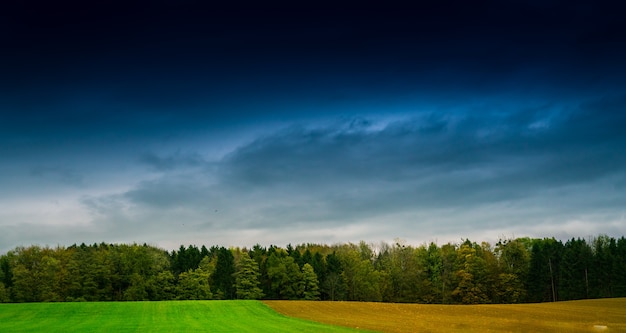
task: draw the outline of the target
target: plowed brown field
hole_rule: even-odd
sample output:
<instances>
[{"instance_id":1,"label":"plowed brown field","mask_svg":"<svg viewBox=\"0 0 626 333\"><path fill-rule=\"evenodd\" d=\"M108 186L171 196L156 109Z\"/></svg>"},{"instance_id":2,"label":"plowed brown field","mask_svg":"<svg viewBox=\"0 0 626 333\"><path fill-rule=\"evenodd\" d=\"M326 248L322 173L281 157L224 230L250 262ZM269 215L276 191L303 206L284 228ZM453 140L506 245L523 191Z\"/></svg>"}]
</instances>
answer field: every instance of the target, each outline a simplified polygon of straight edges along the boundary
<instances>
[{"instance_id":1,"label":"plowed brown field","mask_svg":"<svg viewBox=\"0 0 626 333\"><path fill-rule=\"evenodd\" d=\"M386 332L626 332L626 298L619 298L533 304L483 305L442 305L346 302L296 301L265 301L265 303L281 314L330 324Z\"/></svg>"}]
</instances>

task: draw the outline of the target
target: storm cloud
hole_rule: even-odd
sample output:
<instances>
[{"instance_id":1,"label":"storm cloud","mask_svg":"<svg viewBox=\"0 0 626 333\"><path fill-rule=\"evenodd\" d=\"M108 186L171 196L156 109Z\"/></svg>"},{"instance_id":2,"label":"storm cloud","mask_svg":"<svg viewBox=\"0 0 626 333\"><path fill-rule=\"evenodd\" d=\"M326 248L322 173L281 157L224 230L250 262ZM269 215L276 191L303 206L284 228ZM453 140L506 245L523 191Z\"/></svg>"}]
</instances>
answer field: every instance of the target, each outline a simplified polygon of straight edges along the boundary
<instances>
[{"instance_id":1,"label":"storm cloud","mask_svg":"<svg viewBox=\"0 0 626 333\"><path fill-rule=\"evenodd\" d=\"M590 4L568 1L534 2L435 3L417 9L365 8L257 8L248 10L206 7L198 2L124 6L87 4L67 11L49 5L32 9L16 3L0 25L12 34L0 35L4 48L0 55L0 251L27 244L69 245L76 242L145 242L172 249L187 243L243 246L311 242L388 241L398 237L413 243L459 241L463 238L491 241L513 236L570 238L604 233L616 237L626 234L626 78L626 30L619 10L607 4Z\"/></svg>"},{"instance_id":2,"label":"storm cloud","mask_svg":"<svg viewBox=\"0 0 626 333\"><path fill-rule=\"evenodd\" d=\"M208 240L234 244L251 245L256 242L268 242L388 240L400 237L420 242L439 239L455 241L463 237L479 237L490 240L513 235L586 236L602 232L623 233L624 185L626 181L625 136L622 132L626 119L620 111L625 105L623 96L614 98L591 101L547 113L534 110L520 110L501 113L439 114L428 113L381 124L366 118L341 119L315 125L294 124L257 138L214 161L203 159L200 154L160 156L145 153L139 157L139 166L159 171L151 180L136 181L128 191L82 199L97 226L104 226L109 238L131 240L125 234L139 235L170 234L170 240L204 242Z\"/></svg>"}]
</instances>

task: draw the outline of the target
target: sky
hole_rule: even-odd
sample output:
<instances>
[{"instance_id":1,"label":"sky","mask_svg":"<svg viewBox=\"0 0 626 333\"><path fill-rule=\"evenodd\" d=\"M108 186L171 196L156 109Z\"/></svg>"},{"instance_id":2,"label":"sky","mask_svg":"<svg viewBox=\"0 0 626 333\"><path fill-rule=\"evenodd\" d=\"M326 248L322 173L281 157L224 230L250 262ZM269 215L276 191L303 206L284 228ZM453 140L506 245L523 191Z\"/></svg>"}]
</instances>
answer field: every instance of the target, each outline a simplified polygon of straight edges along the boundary
<instances>
[{"instance_id":1,"label":"sky","mask_svg":"<svg viewBox=\"0 0 626 333\"><path fill-rule=\"evenodd\" d=\"M68 246L75 243L146 243L171 250L185 244L251 247L307 243L390 242L399 239L411 244L459 242L465 239L494 242L501 238L526 237L586 238L602 234L618 238L626 234L626 23L617 7L598 1L438 1L434 4L400 8L358 7L211 7L201 1L157 1L143 2L76 3L20 1L0 7L0 231L0 252L27 245Z\"/></svg>"}]
</instances>

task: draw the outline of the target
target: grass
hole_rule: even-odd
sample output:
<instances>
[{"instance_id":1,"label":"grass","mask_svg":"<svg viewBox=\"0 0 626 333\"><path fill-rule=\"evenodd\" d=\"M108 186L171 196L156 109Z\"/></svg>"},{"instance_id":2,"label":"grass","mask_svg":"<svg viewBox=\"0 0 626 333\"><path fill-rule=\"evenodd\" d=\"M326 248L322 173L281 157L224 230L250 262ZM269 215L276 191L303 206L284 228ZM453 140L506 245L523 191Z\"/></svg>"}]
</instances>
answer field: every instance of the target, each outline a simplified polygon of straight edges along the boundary
<instances>
[{"instance_id":1,"label":"grass","mask_svg":"<svg viewBox=\"0 0 626 333\"><path fill-rule=\"evenodd\" d=\"M340 302L282 301L265 301L269 306L284 315L313 320L329 324L356 327L383 332L626 332L626 298L618 298L535 304L495 305L440 305Z\"/></svg>"},{"instance_id":2,"label":"grass","mask_svg":"<svg viewBox=\"0 0 626 333\"><path fill-rule=\"evenodd\" d=\"M0 304L0 332L304 332L352 332L356 330L283 316L259 301L169 301L167 302L114 302L84 303L38 303Z\"/></svg>"}]
</instances>

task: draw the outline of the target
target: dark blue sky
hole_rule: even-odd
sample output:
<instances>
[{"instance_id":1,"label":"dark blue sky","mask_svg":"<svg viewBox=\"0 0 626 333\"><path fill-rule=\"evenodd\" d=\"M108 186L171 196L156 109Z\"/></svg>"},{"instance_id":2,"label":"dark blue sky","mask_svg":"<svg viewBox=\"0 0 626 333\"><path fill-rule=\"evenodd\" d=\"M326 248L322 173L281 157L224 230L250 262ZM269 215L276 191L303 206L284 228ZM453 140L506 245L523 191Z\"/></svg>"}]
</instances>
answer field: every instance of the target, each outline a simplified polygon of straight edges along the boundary
<instances>
[{"instance_id":1,"label":"dark blue sky","mask_svg":"<svg viewBox=\"0 0 626 333\"><path fill-rule=\"evenodd\" d=\"M24 1L0 7L0 242L0 250L33 243L69 245L74 242L146 242L172 248L184 243L250 246L255 243L378 241L399 237L414 242L472 239L493 241L502 236L562 237L625 234L626 171L626 24L618 7L608 3L585 1L488 1L473 3L445 1L419 7L389 8L256 7L218 8L194 1L163 1L98 4L70 4Z\"/></svg>"}]
</instances>

